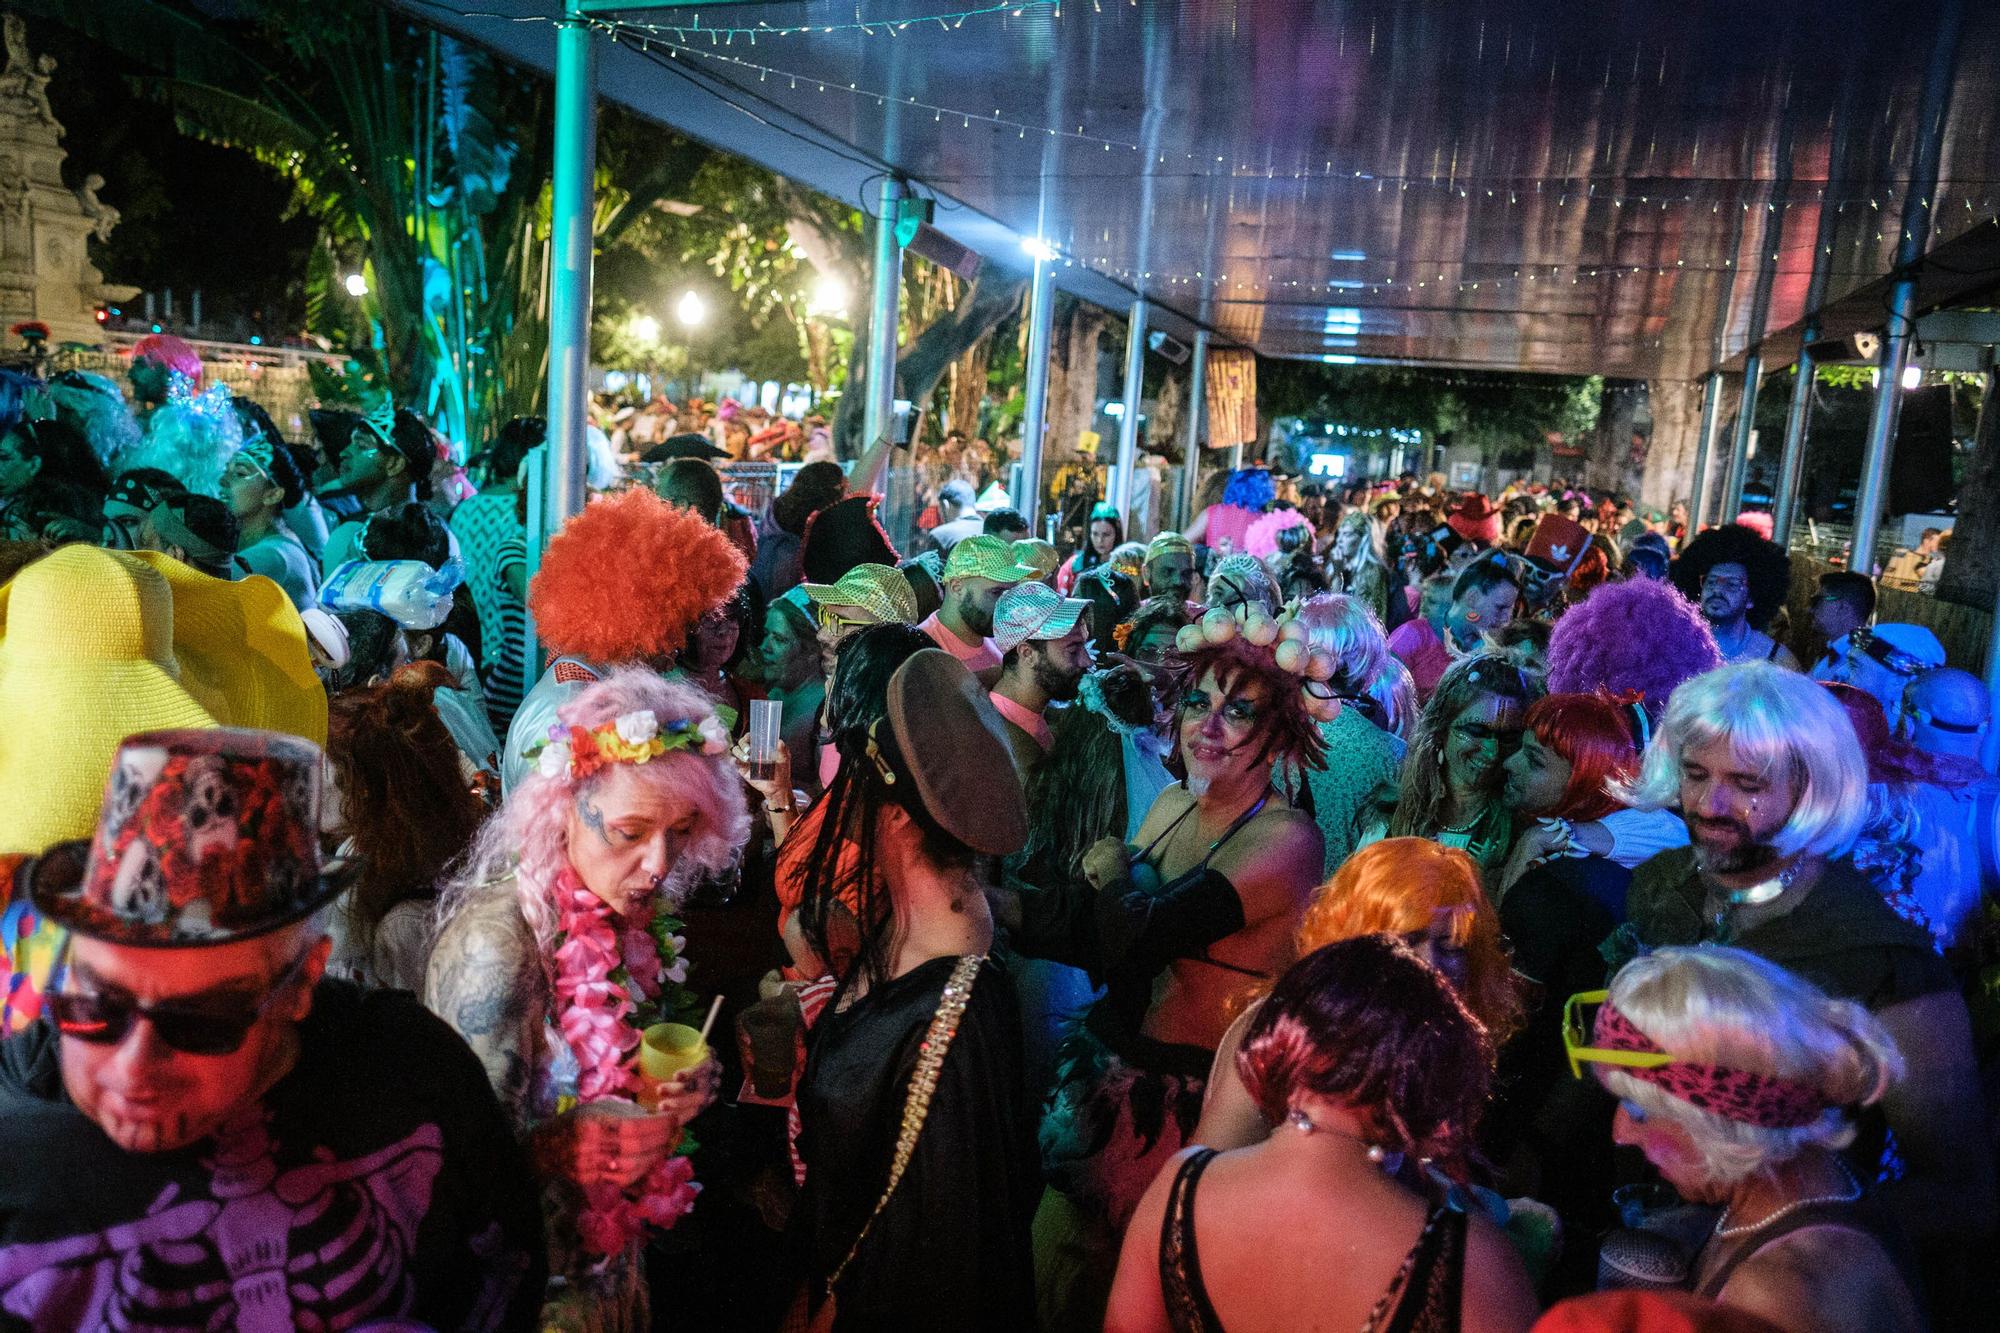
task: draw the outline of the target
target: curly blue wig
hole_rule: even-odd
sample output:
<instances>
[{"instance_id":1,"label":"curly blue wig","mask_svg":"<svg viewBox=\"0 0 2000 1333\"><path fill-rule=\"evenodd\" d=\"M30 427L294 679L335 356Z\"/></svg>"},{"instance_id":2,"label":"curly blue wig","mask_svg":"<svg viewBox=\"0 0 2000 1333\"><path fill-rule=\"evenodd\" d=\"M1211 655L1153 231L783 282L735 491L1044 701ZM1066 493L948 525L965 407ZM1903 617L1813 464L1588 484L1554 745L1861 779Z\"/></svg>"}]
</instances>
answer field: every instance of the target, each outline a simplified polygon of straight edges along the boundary
<instances>
[{"instance_id":1,"label":"curly blue wig","mask_svg":"<svg viewBox=\"0 0 2000 1333\"><path fill-rule=\"evenodd\" d=\"M1261 513L1275 497L1275 487L1270 471L1262 468L1242 468L1231 472L1221 499L1224 504L1237 506L1255 513Z\"/></svg>"}]
</instances>

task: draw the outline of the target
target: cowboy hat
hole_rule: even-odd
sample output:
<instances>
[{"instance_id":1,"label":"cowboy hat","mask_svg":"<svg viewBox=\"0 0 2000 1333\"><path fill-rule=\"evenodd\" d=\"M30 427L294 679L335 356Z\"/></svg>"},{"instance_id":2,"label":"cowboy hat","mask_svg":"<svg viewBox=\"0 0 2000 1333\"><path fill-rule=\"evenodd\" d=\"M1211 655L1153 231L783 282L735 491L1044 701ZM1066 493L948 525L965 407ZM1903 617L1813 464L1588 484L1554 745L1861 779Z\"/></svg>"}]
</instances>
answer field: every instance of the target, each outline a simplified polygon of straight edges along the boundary
<instances>
[{"instance_id":1,"label":"cowboy hat","mask_svg":"<svg viewBox=\"0 0 2000 1333\"><path fill-rule=\"evenodd\" d=\"M11 794L0 806L0 851L38 852L55 841L88 837L116 748L126 737L144 730L241 725L285 732L319 743L326 737L326 696L313 671L302 621L281 588L263 577L234 582L207 577L164 555L70 545L28 565L0 590L0 717L0 789Z\"/></svg>"},{"instance_id":2,"label":"cowboy hat","mask_svg":"<svg viewBox=\"0 0 2000 1333\"><path fill-rule=\"evenodd\" d=\"M1485 495L1476 492L1468 494L1446 514L1445 524L1464 540L1484 543L1489 545L1498 543L1500 532L1500 512Z\"/></svg>"}]
</instances>

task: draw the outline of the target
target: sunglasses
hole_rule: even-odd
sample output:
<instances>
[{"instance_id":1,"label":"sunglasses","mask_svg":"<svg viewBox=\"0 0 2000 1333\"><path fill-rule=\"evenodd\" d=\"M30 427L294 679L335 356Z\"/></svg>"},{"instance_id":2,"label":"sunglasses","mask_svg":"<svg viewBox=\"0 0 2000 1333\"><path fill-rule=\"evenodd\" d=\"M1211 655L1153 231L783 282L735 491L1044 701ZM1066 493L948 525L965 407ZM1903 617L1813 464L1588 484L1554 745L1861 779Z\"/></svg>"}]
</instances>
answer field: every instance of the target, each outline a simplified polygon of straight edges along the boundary
<instances>
[{"instance_id":1,"label":"sunglasses","mask_svg":"<svg viewBox=\"0 0 2000 1333\"><path fill-rule=\"evenodd\" d=\"M250 1031L277 997L300 975L311 949L300 953L271 983L263 998L251 1005L236 1001L166 1001L145 1005L126 992L114 989L101 992L56 992L45 997L48 1010L61 1035L94 1045L115 1045L123 1040L136 1020L143 1017L165 1045L181 1053L202 1056L226 1056L240 1050Z\"/></svg>"},{"instance_id":2,"label":"sunglasses","mask_svg":"<svg viewBox=\"0 0 2000 1333\"><path fill-rule=\"evenodd\" d=\"M864 628L876 623L874 620L843 617L831 608L815 604L814 608L816 625L821 631L831 634L838 634L846 630Z\"/></svg>"},{"instance_id":3,"label":"sunglasses","mask_svg":"<svg viewBox=\"0 0 2000 1333\"><path fill-rule=\"evenodd\" d=\"M1584 1008L1594 1008L1608 1001L1608 989L1576 993L1565 1003L1562 1026L1565 1051L1574 1077L1583 1078L1583 1064L1587 1062L1629 1068L1652 1069L1673 1063L1674 1057L1668 1053L1605 1049L1591 1046L1591 1024L1584 1022Z\"/></svg>"}]
</instances>

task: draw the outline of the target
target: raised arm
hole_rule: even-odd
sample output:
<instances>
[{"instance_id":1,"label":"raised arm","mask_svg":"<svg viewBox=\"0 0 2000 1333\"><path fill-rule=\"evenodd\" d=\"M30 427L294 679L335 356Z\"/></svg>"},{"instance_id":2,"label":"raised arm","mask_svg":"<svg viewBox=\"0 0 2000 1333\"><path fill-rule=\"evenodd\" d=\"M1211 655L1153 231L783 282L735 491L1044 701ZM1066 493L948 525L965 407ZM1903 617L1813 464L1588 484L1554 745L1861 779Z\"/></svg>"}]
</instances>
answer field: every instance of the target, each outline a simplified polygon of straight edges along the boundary
<instances>
[{"instance_id":1,"label":"raised arm","mask_svg":"<svg viewBox=\"0 0 2000 1333\"><path fill-rule=\"evenodd\" d=\"M880 494L893 445L886 432L869 445L857 462L849 477L848 490L850 494Z\"/></svg>"}]
</instances>

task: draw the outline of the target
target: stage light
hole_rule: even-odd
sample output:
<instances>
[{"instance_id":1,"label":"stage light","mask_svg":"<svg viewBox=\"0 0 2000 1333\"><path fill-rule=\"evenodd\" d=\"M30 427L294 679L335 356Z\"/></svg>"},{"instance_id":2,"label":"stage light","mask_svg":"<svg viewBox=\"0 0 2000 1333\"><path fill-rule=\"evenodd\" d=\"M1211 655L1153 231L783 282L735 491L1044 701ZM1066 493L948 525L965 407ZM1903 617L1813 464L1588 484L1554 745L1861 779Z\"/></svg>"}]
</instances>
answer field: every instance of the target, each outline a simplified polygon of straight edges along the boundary
<instances>
[{"instance_id":1,"label":"stage light","mask_svg":"<svg viewBox=\"0 0 2000 1333\"><path fill-rule=\"evenodd\" d=\"M1055 249L1038 237L1030 237L1022 238L1021 247L1023 251L1038 262L1049 262L1057 258Z\"/></svg>"},{"instance_id":2,"label":"stage light","mask_svg":"<svg viewBox=\"0 0 2000 1333\"><path fill-rule=\"evenodd\" d=\"M357 299L368 296L369 288L364 276L358 272L347 275L344 281L345 288L349 295Z\"/></svg>"}]
</instances>

